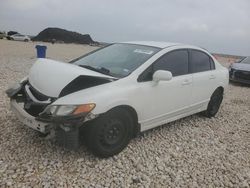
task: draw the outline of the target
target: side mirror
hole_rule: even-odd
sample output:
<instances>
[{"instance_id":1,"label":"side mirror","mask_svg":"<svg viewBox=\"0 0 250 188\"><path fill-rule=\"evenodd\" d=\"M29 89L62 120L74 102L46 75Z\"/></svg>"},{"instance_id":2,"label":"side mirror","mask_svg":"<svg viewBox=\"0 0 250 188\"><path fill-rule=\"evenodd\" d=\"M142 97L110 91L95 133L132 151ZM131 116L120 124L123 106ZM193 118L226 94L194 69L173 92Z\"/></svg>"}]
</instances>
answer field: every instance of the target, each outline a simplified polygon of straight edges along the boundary
<instances>
[{"instance_id":1,"label":"side mirror","mask_svg":"<svg viewBox=\"0 0 250 188\"><path fill-rule=\"evenodd\" d=\"M171 72L169 71L160 70L156 71L153 75L153 81L155 82L164 81L168 81L172 79L172 77L173 77Z\"/></svg>"}]
</instances>

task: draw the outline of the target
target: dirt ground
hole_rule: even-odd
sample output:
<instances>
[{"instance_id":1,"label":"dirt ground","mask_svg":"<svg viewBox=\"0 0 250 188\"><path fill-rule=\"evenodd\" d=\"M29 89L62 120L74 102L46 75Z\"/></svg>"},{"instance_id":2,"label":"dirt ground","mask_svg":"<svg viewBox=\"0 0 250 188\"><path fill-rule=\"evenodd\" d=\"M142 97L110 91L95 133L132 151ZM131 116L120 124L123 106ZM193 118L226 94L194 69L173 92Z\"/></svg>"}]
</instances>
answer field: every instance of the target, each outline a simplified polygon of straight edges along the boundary
<instances>
[{"instance_id":1,"label":"dirt ground","mask_svg":"<svg viewBox=\"0 0 250 188\"><path fill-rule=\"evenodd\" d=\"M107 159L100 159L95 157L83 146L76 152L66 150L58 146L52 141L39 137L38 133L22 125L9 109L9 101L4 92L10 84L18 81L25 76L36 59L35 43L29 43L0 40L0 115L0 187L128 187L250 187L250 86L231 84L226 92L222 106L215 118L208 119L200 115L194 115L165 125L142 134L131 141L128 147L118 155ZM63 61L68 61L96 48L85 45L65 44L47 44L47 57ZM223 65L230 65L225 60L220 60Z\"/></svg>"}]
</instances>

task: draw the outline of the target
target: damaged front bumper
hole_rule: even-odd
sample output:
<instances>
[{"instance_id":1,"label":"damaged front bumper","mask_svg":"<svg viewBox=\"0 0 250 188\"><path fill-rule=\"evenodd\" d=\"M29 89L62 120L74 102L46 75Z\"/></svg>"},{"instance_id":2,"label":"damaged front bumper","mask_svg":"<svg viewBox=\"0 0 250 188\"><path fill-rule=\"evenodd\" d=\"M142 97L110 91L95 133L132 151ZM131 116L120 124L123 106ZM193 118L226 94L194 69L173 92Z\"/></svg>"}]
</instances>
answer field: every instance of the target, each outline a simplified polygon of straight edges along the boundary
<instances>
[{"instance_id":1,"label":"damaged front bumper","mask_svg":"<svg viewBox=\"0 0 250 188\"><path fill-rule=\"evenodd\" d=\"M58 144L69 150L76 150L79 148L80 144L80 128L83 124L84 120L83 117L79 118L70 119L66 118L64 121L64 118L51 118L47 119L38 117L35 117L31 115L24 110L24 103L20 103L15 100L16 99L11 99L10 101L10 105L11 109L16 116L19 120L21 122L28 127L41 133L48 136L46 137L49 138L55 138Z\"/></svg>"},{"instance_id":2,"label":"damaged front bumper","mask_svg":"<svg viewBox=\"0 0 250 188\"><path fill-rule=\"evenodd\" d=\"M250 84L250 71L245 71L233 69L232 68L229 72L229 77L230 81L236 82L244 84Z\"/></svg>"},{"instance_id":3,"label":"damaged front bumper","mask_svg":"<svg viewBox=\"0 0 250 188\"><path fill-rule=\"evenodd\" d=\"M49 123L46 123L41 121L37 121L35 117L31 115L24 110L24 103L18 103L15 99L11 99L10 102L11 109L15 114L19 120L20 121L27 126L33 129L42 133L46 134L50 132L51 126Z\"/></svg>"},{"instance_id":4,"label":"damaged front bumper","mask_svg":"<svg viewBox=\"0 0 250 188\"><path fill-rule=\"evenodd\" d=\"M44 101L42 101L37 98L31 92L26 92L30 90L27 87L27 83L23 83L18 85L7 90L6 93L10 99L10 105L11 109L20 121L25 125L43 134L48 135L47 138L54 138L55 136L57 142L61 145L68 149L73 150L77 150L80 145L80 127L86 122L96 117L98 117L90 113L88 114L82 114L74 116L63 116L57 117L44 113L42 113L44 108L45 108L52 103L40 103ZM42 107L39 106L42 104Z\"/></svg>"}]
</instances>

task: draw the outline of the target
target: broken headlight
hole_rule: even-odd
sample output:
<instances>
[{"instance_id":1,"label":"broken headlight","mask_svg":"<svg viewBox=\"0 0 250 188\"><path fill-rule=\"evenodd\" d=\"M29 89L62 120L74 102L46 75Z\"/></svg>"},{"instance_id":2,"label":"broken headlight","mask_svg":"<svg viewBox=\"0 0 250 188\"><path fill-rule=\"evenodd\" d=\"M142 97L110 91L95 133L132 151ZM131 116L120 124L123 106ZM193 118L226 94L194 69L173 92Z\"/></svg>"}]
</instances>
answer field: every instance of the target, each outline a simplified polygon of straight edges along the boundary
<instances>
[{"instance_id":1,"label":"broken headlight","mask_svg":"<svg viewBox=\"0 0 250 188\"><path fill-rule=\"evenodd\" d=\"M51 105L46 108L45 111L46 114L49 114L53 116L65 116L87 114L92 111L95 107L95 104L93 103L89 103L91 104L75 105Z\"/></svg>"}]
</instances>

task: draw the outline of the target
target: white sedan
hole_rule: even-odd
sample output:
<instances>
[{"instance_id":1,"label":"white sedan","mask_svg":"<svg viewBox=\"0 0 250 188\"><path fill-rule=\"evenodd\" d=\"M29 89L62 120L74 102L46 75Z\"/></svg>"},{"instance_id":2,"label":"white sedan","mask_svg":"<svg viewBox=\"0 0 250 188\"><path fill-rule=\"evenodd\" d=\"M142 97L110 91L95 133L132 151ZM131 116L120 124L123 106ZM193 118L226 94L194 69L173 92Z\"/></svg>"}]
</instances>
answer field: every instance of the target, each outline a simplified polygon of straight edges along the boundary
<instances>
[{"instance_id":1,"label":"white sedan","mask_svg":"<svg viewBox=\"0 0 250 188\"><path fill-rule=\"evenodd\" d=\"M10 41L11 40L20 41L29 42L31 40L30 37L29 37L26 35L19 34L16 34L9 36Z\"/></svg>"},{"instance_id":2,"label":"white sedan","mask_svg":"<svg viewBox=\"0 0 250 188\"><path fill-rule=\"evenodd\" d=\"M196 113L202 112L208 117L214 117L218 111L223 98L223 94L229 80L228 70L219 64L215 58L204 49L193 46L180 44L160 42L128 42L124 43L116 43L97 50L74 60L69 63L64 63L47 59L39 59L33 65L27 78L23 79L19 84L6 91L11 100L11 107L22 122L28 126L40 132L48 134L54 132L59 143L68 148L77 149L81 138L85 139L87 145L94 154L101 157L107 157L117 154L125 148L132 137L138 133Z\"/></svg>"}]
</instances>

